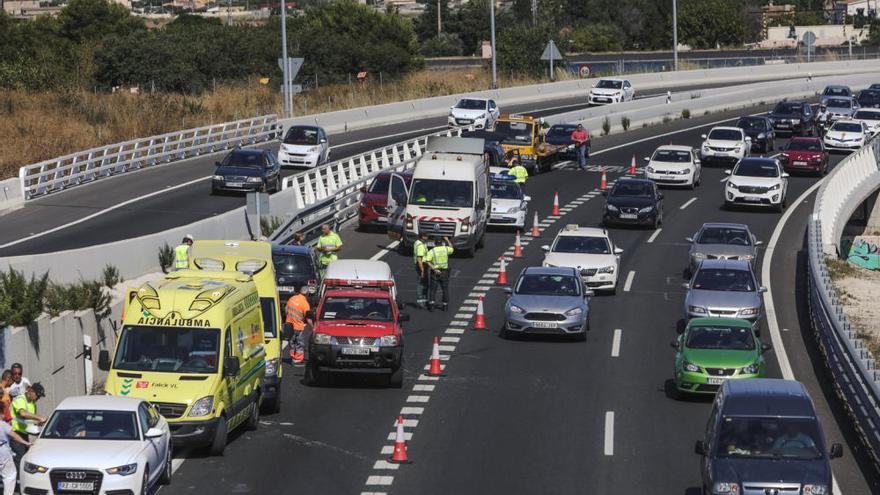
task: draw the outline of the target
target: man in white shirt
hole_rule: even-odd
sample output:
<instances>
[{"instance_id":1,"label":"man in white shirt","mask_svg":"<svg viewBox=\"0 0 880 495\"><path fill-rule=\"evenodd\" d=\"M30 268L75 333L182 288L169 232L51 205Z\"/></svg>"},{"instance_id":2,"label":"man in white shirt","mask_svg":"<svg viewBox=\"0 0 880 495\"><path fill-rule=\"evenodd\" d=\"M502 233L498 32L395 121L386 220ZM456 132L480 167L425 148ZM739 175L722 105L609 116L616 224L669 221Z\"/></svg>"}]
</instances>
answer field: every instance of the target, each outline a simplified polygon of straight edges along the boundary
<instances>
[{"instance_id":1,"label":"man in white shirt","mask_svg":"<svg viewBox=\"0 0 880 495\"><path fill-rule=\"evenodd\" d=\"M23 366L19 363L14 363L10 369L12 373L13 382L8 389L9 396L13 399L19 395L23 394L31 384L28 378L23 376Z\"/></svg>"}]
</instances>

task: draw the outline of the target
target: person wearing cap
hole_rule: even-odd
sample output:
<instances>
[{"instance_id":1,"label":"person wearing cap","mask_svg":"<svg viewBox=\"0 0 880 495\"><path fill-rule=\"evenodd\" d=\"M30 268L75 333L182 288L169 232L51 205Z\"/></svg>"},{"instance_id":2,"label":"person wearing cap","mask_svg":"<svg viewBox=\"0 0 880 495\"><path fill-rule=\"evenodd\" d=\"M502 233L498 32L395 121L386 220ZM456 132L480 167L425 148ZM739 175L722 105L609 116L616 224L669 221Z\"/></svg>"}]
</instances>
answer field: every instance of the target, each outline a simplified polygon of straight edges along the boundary
<instances>
[{"instance_id":1,"label":"person wearing cap","mask_svg":"<svg viewBox=\"0 0 880 495\"><path fill-rule=\"evenodd\" d=\"M571 140L574 141L577 159L578 167L579 170L585 170L586 166L586 159L589 153L589 143L590 139L589 134L585 129L582 124L577 124L576 128L571 135Z\"/></svg>"},{"instance_id":2,"label":"person wearing cap","mask_svg":"<svg viewBox=\"0 0 880 495\"><path fill-rule=\"evenodd\" d=\"M429 310L435 305L436 293L439 284L442 291L442 301L441 308L444 312L448 309L449 275L449 257L454 251L452 244L447 237L443 237L443 243L438 242L436 246L429 250L426 255L426 258L431 270L431 288L428 303Z\"/></svg>"},{"instance_id":3,"label":"person wearing cap","mask_svg":"<svg viewBox=\"0 0 880 495\"><path fill-rule=\"evenodd\" d=\"M187 234L182 240L180 245L175 248L174 270L181 270L190 268L191 254L191 247L194 241L193 235Z\"/></svg>"},{"instance_id":4,"label":"person wearing cap","mask_svg":"<svg viewBox=\"0 0 880 495\"><path fill-rule=\"evenodd\" d=\"M42 425L47 421L46 417L36 415L36 403L40 398L45 396L45 390L41 384L38 382L27 387L25 393L20 395L13 400L11 409L12 417L12 430L17 434L26 438L28 434L28 428L31 424ZM10 446L17 456L16 462L19 462L23 456L27 451L27 444L15 443Z\"/></svg>"},{"instance_id":5,"label":"person wearing cap","mask_svg":"<svg viewBox=\"0 0 880 495\"><path fill-rule=\"evenodd\" d=\"M0 476L3 482L3 495L13 495L15 491L18 471L15 458L13 454L13 445L19 446L26 451L31 444L27 439L27 435L22 435L14 431L11 425L5 422L0 422Z\"/></svg>"},{"instance_id":6,"label":"person wearing cap","mask_svg":"<svg viewBox=\"0 0 880 495\"><path fill-rule=\"evenodd\" d=\"M31 384L30 380L23 376L23 366L19 363L14 363L10 368L12 376L12 383L8 388L8 392L11 398L14 398L24 393L25 391Z\"/></svg>"},{"instance_id":7,"label":"person wearing cap","mask_svg":"<svg viewBox=\"0 0 880 495\"><path fill-rule=\"evenodd\" d=\"M327 265L332 261L338 259L338 252L343 248L343 243L339 235L331 230L328 224L323 224L321 227L322 235L319 237L316 249L319 253L319 260L320 270L322 277L326 269Z\"/></svg>"}]
</instances>

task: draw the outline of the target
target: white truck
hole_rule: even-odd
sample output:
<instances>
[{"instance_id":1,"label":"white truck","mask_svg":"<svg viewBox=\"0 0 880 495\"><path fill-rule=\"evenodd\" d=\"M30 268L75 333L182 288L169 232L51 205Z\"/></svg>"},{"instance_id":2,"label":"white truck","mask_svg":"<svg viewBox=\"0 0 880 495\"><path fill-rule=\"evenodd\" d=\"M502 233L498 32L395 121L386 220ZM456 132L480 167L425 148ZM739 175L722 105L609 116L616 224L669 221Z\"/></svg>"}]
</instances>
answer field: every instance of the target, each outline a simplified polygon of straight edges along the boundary
<instances>
[{"instance_id":1,"label":"white truck","mask_svg":"<svg viewBox=\"0 0 880 495\"><path fill-rule=\"evenodd\" d=\"M448 237L456 250L471 258L476 249L482 247L490 213L491 199L489 168L483 157L484 139L475 138L432 137L428 137L427 150L415 165L411 185L407 188L406 181L399 175L393 173L388 192L389 236L400 241L403 249L408 249L422 232L433 238Z\"/></svg>"}]
</instances>

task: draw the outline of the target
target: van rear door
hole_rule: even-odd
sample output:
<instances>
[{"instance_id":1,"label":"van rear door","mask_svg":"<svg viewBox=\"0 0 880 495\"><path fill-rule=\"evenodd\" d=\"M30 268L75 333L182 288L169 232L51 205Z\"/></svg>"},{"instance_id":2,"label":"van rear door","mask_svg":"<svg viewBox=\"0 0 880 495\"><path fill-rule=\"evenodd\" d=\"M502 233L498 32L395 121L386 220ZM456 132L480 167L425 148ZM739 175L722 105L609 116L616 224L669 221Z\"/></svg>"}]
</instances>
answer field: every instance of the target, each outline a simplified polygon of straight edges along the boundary
<instances>
[{"instance_id":1,"label":"van rear door","mask_svg":"<svg viewBox=\"0 0 880 495\"><path fill-rule=\"evenodd\" d=\"M402 243L404 236L404 232L406 208L408 202L409 192L407 185L402 175L395 173L391 173L387 195L388 223L388 236L393 239L399 239Z\"/></svg>"}]
</instances>

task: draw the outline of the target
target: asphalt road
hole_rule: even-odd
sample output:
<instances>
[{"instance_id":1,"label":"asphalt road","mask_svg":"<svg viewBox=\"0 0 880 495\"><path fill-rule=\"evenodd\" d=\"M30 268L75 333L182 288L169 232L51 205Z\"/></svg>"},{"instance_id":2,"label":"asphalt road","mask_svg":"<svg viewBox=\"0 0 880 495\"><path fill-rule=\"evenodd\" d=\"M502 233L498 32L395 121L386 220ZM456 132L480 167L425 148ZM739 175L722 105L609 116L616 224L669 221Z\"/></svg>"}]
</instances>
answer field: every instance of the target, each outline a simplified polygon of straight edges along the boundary
<instances>
[{"instance_id":1,"label":"asphalt road","mask_svg":"<svg viewBox=\"0 0 880 495\"><path fill-rule=\"evenodd\" d=\"M706 168L702 184L696 191L667 189L663 230L612 229L612 237L623 250L621 276L634 272L631 288L612 296L596 296L591 302L592 331L586 343L537 338L509 340L498 338L505 296L499 288L474 289L496 260L514 243L512 232L491 232L474 259L453 258L451 311L430 313L409 307L413 320L406 325L406 378L402 390L390 390L371 380L343 377L324 389L301 385L302 367L285 374L283 412L264 418L259 430L234 437L223 459L179 453L173 482L161 493L327 493L458 494L499 493L700 494L699 457L693 453L694 441L700 439L710 408L709 399L674 400L667 395L674 354L669 345L681 325L687 248L684 239L707 221L746 222L761 241L769 240L781 214L751 210L722 211L722 169ZM845 443L845 456L832 462L836 479L844 494L880 493L877 476L864 462L830 389L823 369L813 366L816 351L801 309L807 304L797 263L810 202L790 204L817 179L812 177L791 177L789 190L790 208L797 208L782 235L774 257L772 288L786 350L797 378L806 383L820 412L828 441ZM600 217L599 174L561 169L529 179L530 207L546 219L556 191L563 207L573 207L525 247L524 257L513 262L507 274L513 278L525 267L542 263L541 249L565 223L596 225ZM634 153L639 159L665 143L698 145L711 124L738 114L711 115L595 140L594 164L626 166ZM384 234L357 232L350 226L343 230L344 257L367 258L381 253L388 241ZM384 462L395 418L402 413L408 421L408 454L413 463L392 470ZM393 267L403 301L414 301L414 278L410 258L389 250L381 257ZM445 376L435 381L422 378L434 335L444 337ZM488 331L472 331L464 316L475 294L485 293ZM780 377L775 350L767 354L769 376ZM616 357L613 335L620 330Z\"/></svg>"}]
</instances>

